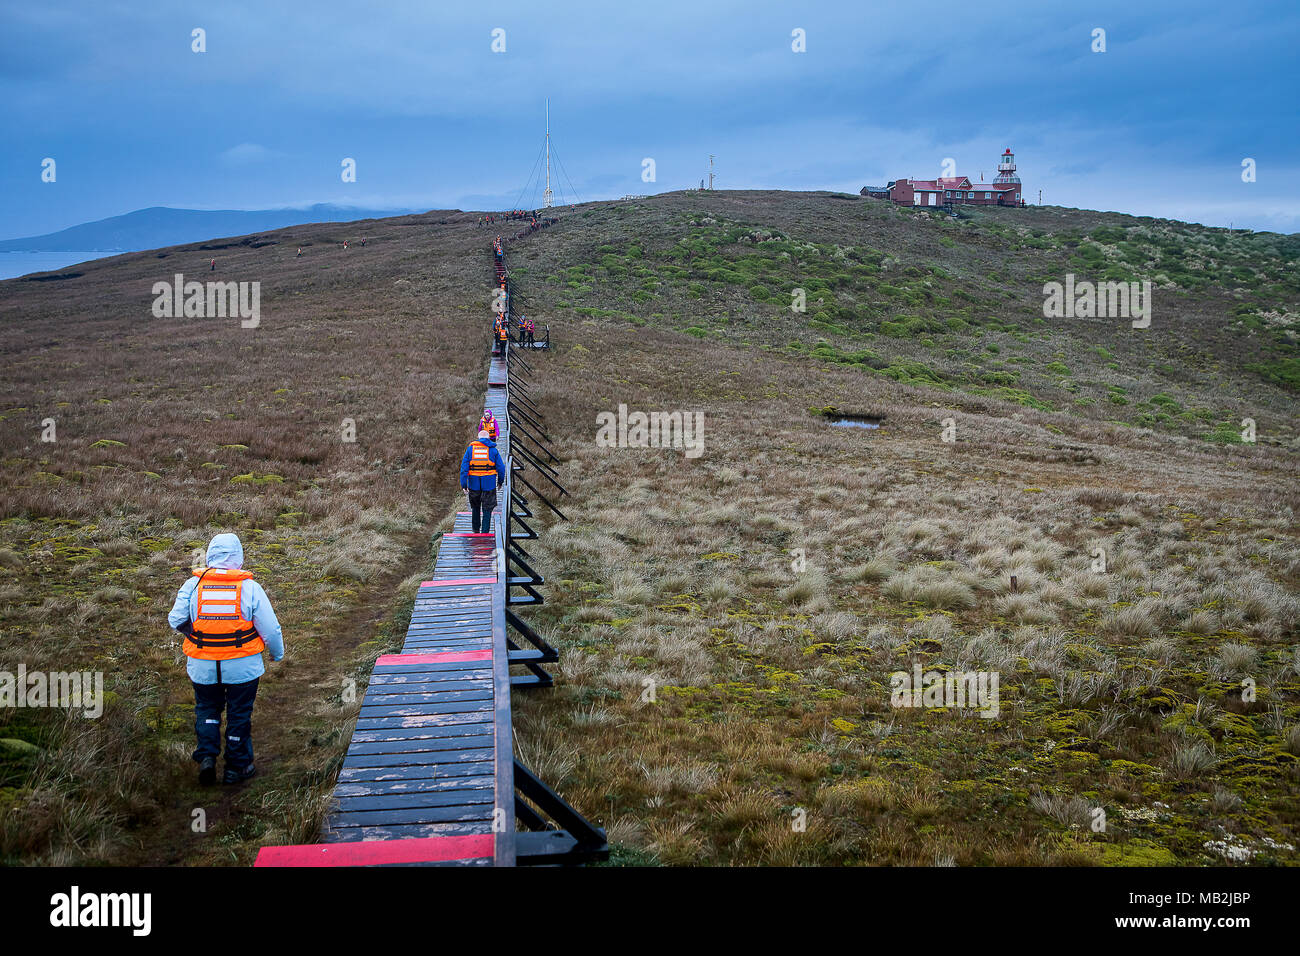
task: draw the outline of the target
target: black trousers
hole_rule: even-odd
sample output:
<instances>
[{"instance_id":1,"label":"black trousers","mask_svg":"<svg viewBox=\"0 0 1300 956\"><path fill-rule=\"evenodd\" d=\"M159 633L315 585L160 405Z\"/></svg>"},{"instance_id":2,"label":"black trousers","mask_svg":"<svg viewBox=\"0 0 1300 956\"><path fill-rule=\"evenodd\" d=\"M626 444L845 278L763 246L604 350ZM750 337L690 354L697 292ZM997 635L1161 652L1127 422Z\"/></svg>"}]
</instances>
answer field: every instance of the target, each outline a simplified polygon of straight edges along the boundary
<instances>
[{"instance_id":1,"label":"black trousers","mask_svg":"<svg viewBox=\"0 0 1300 956\"><path fill-rule=\"evenodd\" d=\"M220 726L223 709L226 715L225 766L229 769L244 770L254 762L251 740L251 720L259 679L237 684L199 684L192 682L195 696L195 727L197 746L192 757L197 763L207 757L215 758L221 754L221 737Z\"/></svg>"},{"instance_id":2,"label":"black trousers","mask_svg":"<svg viewBox=\"0 0 1300 956\"><path fill-rule=\"evenodd\" d=\"M486 533L490 531L492 512L497 503L496 487L491 487L487 489L481 490L468 489L468 494L471 511L471 530L482 533Z\"/></svg>"}]
</instances>

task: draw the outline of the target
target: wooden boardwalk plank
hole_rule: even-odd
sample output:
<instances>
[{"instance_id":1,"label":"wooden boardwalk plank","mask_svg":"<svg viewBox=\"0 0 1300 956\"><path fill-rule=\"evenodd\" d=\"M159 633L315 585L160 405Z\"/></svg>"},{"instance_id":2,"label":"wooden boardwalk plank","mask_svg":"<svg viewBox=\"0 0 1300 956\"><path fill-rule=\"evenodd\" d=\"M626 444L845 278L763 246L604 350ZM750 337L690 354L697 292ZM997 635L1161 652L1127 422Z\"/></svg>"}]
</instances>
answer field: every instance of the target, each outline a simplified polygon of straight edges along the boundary
<instances>
[{"instance_id":1,"label":"wooden boardwalk plank","mask_svg":"<svg viewBox=\"0 0 1300 956\"><path fill-rule=\"evenodd\" d=\"M386 784L397 784L429 780L437 782L463 776L476 776L491 774L493 768L490 759L435 764L393 767L346 767L340 772L339 786L355 783Z\"/></svg>"},{"instance_id":2,"label":"wooden boardwalk plank","mask_svg":"<svg viewBox=\"0 0 1300 956\"><path fill-rule=\"evenodd\" d=\"M349 756L408 755L488 747L493 749L495 745L493 734L474 733L416 737L383 737L379 739L355 741L355 746L349 749Z\"/></svg>"},{"instance_id":3,"label":"wooden boardwalk plank","mask_svg":"<svg viewBox=\"0 0 1300 956\"><path fill-rule=\"evenodd\" d=\"M492 801L494 797L493 779L490 775L485 778L463 777L456 780L466 784L458 789L432 790L392 793L368 794L353 796L335 796L331 806L337 815L390 810L416 810L431 809L440 810L449 807L461 807ZM480 786L470 786L471 781L486 781Z\"/></svg>"},{"instance_id":4,"label":"wooden boardwalk plank","mask_svg":"<svg viewBox=\"0 0 1300 956\"><path fill-rule=\"evenodd\" d=\"M491 737L479 738L457 738L446 742L449 746L437 747L427 747L421 750L404 749L397 751L379 748L367 753L349 751L344 760L343 768L372 769L384 767L429 767L491 760L494 756Z\"/></svg>"},{"instance_id":5,"label":"wooden boardwalk plank","mask_svg":"<svg viewBox=\"0 0 1300 956\"><path fill-rule=\"evenodd\" d=\"M448 806L409 808L390 808L366 811L347 811L329 815L326 823L331 829L366 826L421 823L482 821L490 824L493 813L494 794L492 788L479 791L468 791L464 793L476 795L477 799L466 799L464 803Z\"/></svg>"}]
</instances>

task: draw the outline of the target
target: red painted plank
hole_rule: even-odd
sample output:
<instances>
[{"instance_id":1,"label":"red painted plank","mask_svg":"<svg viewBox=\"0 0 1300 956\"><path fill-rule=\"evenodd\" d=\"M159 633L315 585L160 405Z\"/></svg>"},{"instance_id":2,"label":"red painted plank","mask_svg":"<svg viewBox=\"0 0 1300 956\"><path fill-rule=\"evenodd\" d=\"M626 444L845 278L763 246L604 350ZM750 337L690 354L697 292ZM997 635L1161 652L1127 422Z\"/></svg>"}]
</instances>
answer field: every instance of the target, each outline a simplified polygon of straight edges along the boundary
<instances>
[{"instance_id":1,"label":"red painted plank","mask_svg":"<svg viewBox=\"0 0 1300 956\"><path fill-rule=\"evenodd\" d=\"M477 578L451 578L428 581L421 582L421 587L429 587L496 583L497 577L479 577Z\"/></svg>"},{"instance_id":2,"label":"red painted plank","mask_svg":"<svg viewBox=\"0 0 1300 956\"><path fill-rule=\"evenodd\" d=\"M467 532L453 532L449 533L445 533L442 537L492 537L496 536L494 532L481 533Z\"/></svg>"},{"instance_id":3,"label":"red painted plank","mask_svg":"<svg viewBox=\"0 0 1300 956\"><path fill-rule=\"evenodd\" d=\"M470 651L446 652L434 654L408 654L382 655L376 661L375 666L401 665L458 662L491 659L492 655L491 649Z\"/></svg>"},{"instance_id":4,"label":"red painted plank","mask_svg":"<svg viewBox=\"0 0 1300 956\"><path fill-rule=\"evenodd\" d=\"M494 852L494 837L490 834L466 835L304 845L261 847L254 863L254 867L289 866L360 866L389 864L442 862L490 857Z\"/></svg>"}]
</instances>

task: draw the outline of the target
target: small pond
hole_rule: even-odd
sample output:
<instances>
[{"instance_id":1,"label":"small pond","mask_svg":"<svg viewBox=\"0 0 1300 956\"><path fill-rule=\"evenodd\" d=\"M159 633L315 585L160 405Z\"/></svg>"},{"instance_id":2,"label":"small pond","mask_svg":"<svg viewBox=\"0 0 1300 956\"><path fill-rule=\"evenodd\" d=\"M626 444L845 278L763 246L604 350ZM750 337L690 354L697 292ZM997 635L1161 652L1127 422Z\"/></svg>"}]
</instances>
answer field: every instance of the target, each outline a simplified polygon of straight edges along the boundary
<instances>
[{"instance_id":1,"label":"small pond","mask_svg":"<svg viewBox=\"0 0 1300 956\"><path fill-rule=\"evenodd\" d=\"M842 412L838 410L828 410L822 413L831 425L839 427L850 427L868 429L878 429L883 426L884 416L861 413Z\"/></svg>"}]
</instances>

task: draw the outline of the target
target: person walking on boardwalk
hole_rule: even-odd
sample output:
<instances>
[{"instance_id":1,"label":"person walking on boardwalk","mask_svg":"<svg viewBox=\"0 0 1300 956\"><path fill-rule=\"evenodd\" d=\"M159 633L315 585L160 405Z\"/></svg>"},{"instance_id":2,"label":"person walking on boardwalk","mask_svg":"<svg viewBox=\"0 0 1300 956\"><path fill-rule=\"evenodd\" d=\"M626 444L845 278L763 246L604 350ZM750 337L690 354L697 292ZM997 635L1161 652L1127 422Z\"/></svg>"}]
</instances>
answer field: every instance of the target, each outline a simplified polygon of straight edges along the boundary
<instances>
[{"instance_id":1,"label":"person walking on boardwalk","mask_svg":"<svg viewBox=\"0 0 1300 956\"><path fill-rule=\"evenodd\" d=\"M535 347L535 325L532 319L528 319L525 324L525 331L526 341L529 348Z\"/></svg>"},{"instance_id":2,"label":"person walking on boardwalk","mask_svg":"<svg viewBox=\"0 0 1300 956\"><path fill-rule=\"evenodd\" d=\"M499 440L499 431L498 424L491 409L485 408L479 424L479 430L487 432L489 437L495 442Z\"/></svg>"},{"instance_id":3,"label":"person walking on boardwalk","mask_svg":"<svg viewBox=\"0 0 1300 956\"><path fill-rule=\"evenodd\" d=\"M268 649L274 662L284 658L284 646L281 627L265 591L242 566L244 557L241 541L233 532L214 535L207 548L205 568L197 569L178 591L167 622L183 635L183 650L188 659L187 669L195 695L195 730L198 744L192 758L199 764L199 783L211 786L216 780L216 759L221 753L221 716L224 709L226 717L224 784L236 784L256 774L251 738L251 718L260 677L266 672L261 652Z\"/></svg>"},{"instance_id":4,"label":"person walking on boardwalk","mask_svg":"<svg viewBox=\"0 0 1300 956\"><path fill-rule=\"evenodd\" d=\"M509 346L509 335L508 324L503 316L498 316L495 327L495 336L497 348L494 349L494 354L499 354L504 356Z\"/></svg>"},{"instance_id":5,"label":"person walking on boardwalk","mask_svg":"<svg viewBox=\"0 0 1300 956\"><path fill-rule=\"evenodd\" d=\"M494 441L486 430L480 430L477 439L470 443L463 457L460 472L460 485L468 494L471 511L471 530L480 533L490 533L492 512L497 503L497 489L505 481L505 466Z\"/></svg>"}]
</instances>

